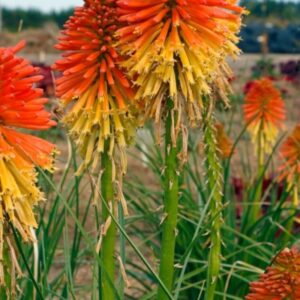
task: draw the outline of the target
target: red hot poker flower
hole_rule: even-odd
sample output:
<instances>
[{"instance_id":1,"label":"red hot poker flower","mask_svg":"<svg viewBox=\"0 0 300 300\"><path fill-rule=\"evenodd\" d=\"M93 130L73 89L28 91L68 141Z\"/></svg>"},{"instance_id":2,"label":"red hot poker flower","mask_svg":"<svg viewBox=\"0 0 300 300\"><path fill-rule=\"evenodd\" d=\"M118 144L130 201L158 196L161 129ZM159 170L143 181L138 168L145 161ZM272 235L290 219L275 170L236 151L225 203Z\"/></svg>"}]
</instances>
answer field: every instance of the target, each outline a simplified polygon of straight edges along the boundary
<instances>
[{"instance_id":1,"label":"red hot poker flower","mask_svg":"<svg viewBox=\"0 0 300 300\"><path fill-rule=\"evenodd\" d=\"M295 185L300 185L300 123L295 128L290 136L286 140L281 147L280 152L281 156L284 160L284 163L280 166L279 171L280 175L279 180L286 179L290 186Z\"/></svg>"},{"instance_id":2,"label":"red hot poker flower","mask_svg":"<svg viewBox=\"0 0 300 300\"><path fill-rule=\"evenodd\" d=\"M251 283L250 288L250 294L244 299L249 300L300 300L300 255L299 251L295 249L289 250L290 249L285 249L276 257L271 267L267 268L266 273L260 276L259 281Z\"/></svg>"},{"instance_id":3,"label":"red hot poker flower","mask_svg":"<svg viewBox=\"0 0 300 300\"><path fill-rule=\"evenodd\" d=\"M119 24L116 16L115 1L86 0L84 6L76 8L74 14L67 22L58 43L56 48L63 51L63 58L55 63L54 68L62 72L62 76L57 81L57 94L64 105L72 104L64 120L76 142L79 149L85 160L84 167L88 166L92 160L96 161L104 148L104 141L111 137L122 150L131 141L134 134L134 126L129 111L134 95L131 85L118 65L121 59L114 46L115 40L114 36Z\"/></svg>"},{"instance_id":4,"label":"red hot poker flower","mask_svg":"<svg viewBox=\"0 0 300 300\"><path fill-rule=\"evenodd\" d=\"M278 133L278 129L283 126L283 122L285 119L285 105L279 90L276 88L271 80L267 78L261 79L253 82L248 91L245 98L244 111L244 115L245 121L250 124L248 128L252 136L253 141L258 149L259 144L262 154L271 152Z\"/></svg>"},{"instance_id":5,"label":"red hot poker flower","mask_svg":"<svg viewBox=\"0 0 300 300\"><path fill-rule=\"evenodd\" d=\"M50 114L44 110L44 104L48 101L43 96L42 90L33 86L42 78L37 75L37 69L31 66L27 60L15 56L16 52L23 48L25 43L22 42L13 48L0 48L0 198L1 202L0 209L0 244L3 245L4 240L3 235L7 234L8 228L7 217L18 231L25 241L34 240L31 229L37 226L33 210L34 205L38 202L43 199L43 195L36 185L37 177L35 170L35 165L48 170L52 170L52 154L55 148L54 145L37 137L27 134L18 132L14 129L19 128L35 130L47 129L57 124L50 119ZM0 263L0 268L4 267ZM0 277L0 282L4 279ZM0 274L4 274L1 270Z\"/></svg>"},{"instance_id":6,"label":"red hot poker flower","mask_svg":"<svg viewBox=\"0 0 300 300\"><path fill-rule=\"evenodd\" d=\"M227 0L117 0L119 19L123 24L121 28L117 30L118 41L121 51L127 58L123 65L138 87L136 98L145 101L147 114L159 121L161 116L166 98L171 98L174 103L174 107L179 113L179 119L181 119L181 112L186 112L191 125L198 125L201 118L202 98L211 94L216 85L222 98L227 100L226 95L228 88L228 78L232 76L225 58L232 56L234 57L240 52L236 45L239 40L237 36L241 25L241 15L246 11L237 5L237 1Z\"/></svg>"}]
</instances>

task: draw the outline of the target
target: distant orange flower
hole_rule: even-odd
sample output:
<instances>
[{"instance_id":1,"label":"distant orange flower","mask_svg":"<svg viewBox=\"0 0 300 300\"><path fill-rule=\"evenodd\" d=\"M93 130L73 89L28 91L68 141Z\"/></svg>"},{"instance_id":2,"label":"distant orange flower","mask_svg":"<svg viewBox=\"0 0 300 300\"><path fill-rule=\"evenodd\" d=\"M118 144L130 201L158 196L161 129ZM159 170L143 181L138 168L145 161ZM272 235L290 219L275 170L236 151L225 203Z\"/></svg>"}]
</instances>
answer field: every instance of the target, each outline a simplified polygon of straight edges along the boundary
<instances>
[{"instance_id":1,"label":"distant orange flower","mask_svg":"<svg viewBox=\"0 0 300 300\"><path fill-rule=\"evenodd\" d=\"M72 104L64 120L68 126L84 159L84 168L97 159L104 148L104 141L111 137L112 145L114 141L122 149L131 141L134 135L135 128L129 109L133 102L134 94L130 83L118 65L122 59L118 54L114 45L115 41L115 33L119 24L116 16L115 1L85 0L84 6L76 8L74 14L66 23L56 48L63 51L63 58L55 63L54 69L61 71L62 75L57 81L57 94L64 105Z\"/></svg>"},{"instance_id":2,"label":"distant orange flower","mask_svg":"<svg viewBox=\"0 0 300 300\"><path fill-rule=\"evenodd\" d=\"M142 99L146 104L147 114L159 121L164 110L164 105L166 98L171 98L174 103L174 108L179 114L178 119L182 120L180 113L186 111L191 125L197 125L201 118L202 97L212 93L213 88L216 84L221 95L225 98L228 87L227 78L231 77L229 68L226 62L226 56L235 56L240 52L236 45L239 40L236 35L241 27L241 15L245 11L235 3L238 1L226 0L117 0L119 19L123 24L122 28L117 29L118 43L123 54L127 55L128 59L120 65L125 67L138 88L136 99Z\"/></svg>"},{"instance_id":3,"label":"distant orange flower","mask_svg":"<svg viewBox=\"0 0 300 300\"><path fill-rule=\"evenodd\" d=\"M226 133L224 127L221 123L217 123L215 126L216 130L216 136L217 146L220 152L222 158L225 159L229 157L231 153L233 145L232 142Z\"/></svg>"},{"instance_id":4,"label":"distant orange flower","mask_svg":"<svg viewBox=\"0 0 300 300\"><path fill-rule=\"evenodd\" d=\"M52 154L55 148L53 144L34 136L28 134L17 132L16 128L30 129L34 130L47 129L57 124L50 119L50 114L44 110L44 104L48 101L43 96L43 90L34 88L34 84L40 81L43 77L37 75L37 68L32 67L27 60L15 56L16 52L23 48L25 43L21 42L15 48L0 48L0 196L1 200L0 211L0 243L3 242L3 226L6 231L8 226L6 216L8 216L10 221L17 229L24 240L34 240L30 229L37 226L33 210L33 206L39 201L43 199L43 195L36 185L37 177L35 166L50 170L52 169Z\"/></svg>"},{"instance_id":5,"label":"distant orange flower","mask_svg":"<svg viewBox=\"0 0 300 300\"><path fill-rule=\"evenodd\" d=\"M244 114L245 120L249 125L248 129L252 136L253 141L263 154L270 153L278 135L278 129L283 126L283 122L285 119L285 104L281 97L280 91L274 86L272 81L268 78L264 78L259 80L254 81L246 95L244 107Z\"/></svg>"},{"instance_id":6,"label":"distant orange flower","mask_svg":"<svg viewBox=\"0 0 300 300\"><path fill-rule=\"evenodd\" d=\"M280 174L279 179L280 180L286 179L290 186L300 184L300 123L295 128L290 136L286 140L281 147L280 152L281 156L284 160L284 163L280 166L279 171Z\"/></svg>"},{"instance_id":7,"label":"distant orange flower","mask_svg":"<svg viewBox=\"0 0 300 300\"><path fill-rule=\"evenodd\" d=\"M271 267L267 268L266 273L260 276L259 281L251 283L250 288L250 294L244 299L249 300L300 300L300 255L299 251L295 249L289 250L290 249L285 249L276 257Z\"/></svg>"}]
</instances>

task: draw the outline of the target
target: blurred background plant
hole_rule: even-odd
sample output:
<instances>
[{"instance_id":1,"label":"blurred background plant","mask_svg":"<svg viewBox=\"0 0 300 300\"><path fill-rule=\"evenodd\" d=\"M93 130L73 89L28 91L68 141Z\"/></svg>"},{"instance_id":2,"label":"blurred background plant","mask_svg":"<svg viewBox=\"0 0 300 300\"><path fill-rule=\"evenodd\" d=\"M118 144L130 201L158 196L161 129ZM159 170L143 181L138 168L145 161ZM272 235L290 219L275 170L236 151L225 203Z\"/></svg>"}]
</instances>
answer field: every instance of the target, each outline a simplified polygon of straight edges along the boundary
<instances>
[{"instance_id":1,"label":"blurred background plant","mask_svg":"<svg viewBox=\"0 0 300 300\"><path fill-rule=\"evenodd\" d=\"M223 255L220 278L215 299L243 299L249 291L249 283L258 279L272 260L284 247L299 246L300 227L297 220L290 229L289 222L300 214L299 208L291 207L292 191L285 181L278 181L277 162L281 157L278 150L280 142L285 139L285 131L282 131L273 150L268 156L263 166L263 174L259 176L253 153L254 149L246 131L246 125L240 126L242 115L241 104L235 104L232 111L223 111L218 113L218 118L225 126L225 131L233 143L223 142L230 151L229 157L223 157L224 175L225 179L223 187L224 223L222 227L223 241ZM43 298L55 298L66 299L62 290L67 289L70 299L96 299L98 284L95 270L101 262L95 252L97 241L97 229L92 220L97 217L95 203L100 199L91 174L84 174L78 178L73 176L79 163L70 143L68 148L63 147L63 152L57 167L60 171L53 177L44 173L40 173L40 183L47 194L48 200L38 212L41 217L37 233L39 241L39 276L36 284L39 288ZM121 239L116 252L125 262L125 270L119 265L119 280L121 288L117 291L120 299L155 299L159 257L160 257L162 194L160 189L163 160L160 147L155 144L156 139L152 125L148 124L139 134L139 142L131 152L129 160L130 166L124 188L130 214L125 220L123 214L119 215L118 226L126 230L128 237L119 232ZM204 298L208 253L208 234L210 226L208 213L211 191L207 190L203 166L203 147L200 134L194 131L189 138L190 157L185 169L185 176L179 176L180 196L178 229L176 242L175 273L175 291L172 299L200 299ZM27 299L32 293L35 281L26 269L33 270L32 248L18 244L23 251L25 260L19 259L25 277L18 280L21 291L19 299ZM251 209L251 204L261 185L261 204L258 216L250 228L243 226ZM61 144L60 133L53 133L53 138L59 134L57 143Z\"/></svg>"},{"instance_id":2,"label":"blurred background plant","mask_svg":"<svg viewBox=\"0 0 300 300\"><path fill-rule=\"evenodd\" d=\"M257 281L279 252L286 247L299 246L300 228L298 218L299 208L292 205L294 191L285 180L279 181L278 164L282 162L281 147L300 120L299 61L298 49L299 39L299 2L257 1L243 1L252 14L246 18L247 26L243 29L241 46L247 53L237 62L230 62L235 72L232 82L231 109L226 109L219 103L216 119L225 127L220 135L225 154L221 159L224 167L223 202L225 209L222 229L223 241L223 254L220 277L215 299L244 299L249 292L249 282ZM96 251L99 231L94 219L99 220L97 205L102 200L97 187L96 174L85 173L78 177L74 176L82 160L75 154L75 147L66 137L64 128L58 127L40 135L58 144L61 154L57 162L55 175L39 170L39 183L45 192L47 201L36 210L39 221L37 236L39 243L39 260L34 262L33 249L30 245L22 244L19 235L15 236L16 245L21 253L18 260L24 276L18 278L18 299L31 299L35 289L38 299L98 299L98 269L102 262ZM130 213L125 219L120 208L116 219L120 241L117 245L116 260L126 262L117 264L117 278L116 299L155 299L156 287L162 284L158 278L161 236L162 194L160 189L163 160L161 149L155 143L155 131L150 123L139 134L137 146L130 152L128 173L124 190ZM204 171L202 135L193 131L189 138L188 148L191 153L184 174L180 174L179 182L180 192L178 229L175 250L175 290L172 299L204 299L208 253L208 237L210 225L208 215L211 191L205 188L206 182ZM60 118L60 113L53 95L53 76L48 67L57 57L57 53L52 49L58 29L72 12L41 13L36 11L5 9L3 11L3 30L0 36L0 45L12 44L21 37L29 39L29 49L23 55L39 64L42 63L45 80L42 85L52 97L50 105L54 114ZM280 91L287 110L285 126L280 132L272 151L265 158L260 175L258 171L254 149L243 116L244 99L254 80L267 76ZM257 217L249 229L244 225L258 190L261 189L261 206ZM263 49L260 36L268 30L268 47ZM61 19L50 25L54 17L48 15L61 15ZM38 266L38 277L34 277L35 266ZM34 20L41 18L34 26Z\"/></svg>"}]
</instances>

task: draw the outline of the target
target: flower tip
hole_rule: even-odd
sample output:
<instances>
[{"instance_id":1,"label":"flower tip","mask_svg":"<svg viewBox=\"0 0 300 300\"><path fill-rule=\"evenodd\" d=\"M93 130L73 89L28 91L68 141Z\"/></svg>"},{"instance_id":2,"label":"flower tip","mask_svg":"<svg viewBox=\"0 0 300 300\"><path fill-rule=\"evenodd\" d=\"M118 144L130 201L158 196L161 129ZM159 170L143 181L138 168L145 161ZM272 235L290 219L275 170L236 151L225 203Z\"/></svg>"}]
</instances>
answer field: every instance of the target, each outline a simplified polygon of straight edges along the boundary
<instances>
[{"instance_id":1,"label":"flower tip","mask_svg":"<svg viewBox=\"0 0 300 300\"><path fill-rule=\"evenodd\" d=\"M271 266L267 268L266 272L260 276L259 280L251 283L250 286L250 293L246 296L245 300L272 299L300 299L300 274L299 270L300 262L300 255L299 251L295 248L291 249L286 248L276 256Z\"/></svg>"},{"instance_id":2,"label":"flower tip","mask_svg":"<svg viewBox=\"0 0 300 300\"><path fill-rule=\"evenodd\" d=\"M26 46L26 42L25 40L21 40L18 44L11 48L12 52L15 53L19 52L21 50Z\"/></svg>"},{"instance_id":3,"label":"flower tip","mask_svg":"<svg viewBox=\"0 0 300 300\"><path fill-rule=\"evenodd\" d=\"M49 128L52 127L53 127L57 126L57 122L53 120L50 120L49 124Z\"/></svg>"}]
</instances>

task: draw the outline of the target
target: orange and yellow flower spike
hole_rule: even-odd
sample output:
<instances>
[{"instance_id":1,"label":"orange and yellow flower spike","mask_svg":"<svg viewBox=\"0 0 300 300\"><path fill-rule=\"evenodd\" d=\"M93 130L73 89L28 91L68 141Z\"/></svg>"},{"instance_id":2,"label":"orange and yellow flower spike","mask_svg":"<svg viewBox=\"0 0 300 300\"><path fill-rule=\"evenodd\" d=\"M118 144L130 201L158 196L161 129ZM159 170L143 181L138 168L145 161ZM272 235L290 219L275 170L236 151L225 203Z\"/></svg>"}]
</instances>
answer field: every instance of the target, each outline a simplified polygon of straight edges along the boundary
<instances>
[{"instance_id":1,"label":"orange and yellow flower spike","mask_svg":"<svg viewBox=\"0 0 300 300\"><path fill-rule=\"evenodd\" d=\"M290 136L287 138L281 147L280 154L284 161L282 165L279 168L279 179L280 181L284 179L288 182L290 188L295 185L298 186L300 185L300 123L294 129Z\"/></svg>"},{"instance_id":2,"label":"orange and yellow flower spike","mask_svg":"<svg viewBox=\"0 0 300 300\"><path fill-rule=\"evenodd\" d=\"M285 299L296 300L300 299L300 252L296 249L285 249L277 256L272 264L272 266L268 267L265 273L261 275L259 280L250 284L250 291L249 295L244 299L249 300L283 300Z\"/></svg>"},{"instance_id":3,"label":"orange and yellow flower spike","mask_svg":"<svg viewBox=\"0 0 300 300\"><path fill-rule=\"evenodd\" d=\"M34 206L40 201L44 199L43 194L36 185L37 177L35 166L52 171L53 167L53 159L52 155L55 149L54 145L44 140L34 136L16 131L17 128L36 130L40 130L47 129L57 124L50 119L50 114L44 110L44 105L48 100L43 97L43 91L33 86L43 78L37 74L37 68L32 67L27 60L20 58L15 55L18 51L24 47L25 43L23 41L13 48L0 48L0 167L0 238L1 250L0 257L2 257L4 238L9 230L9 222L17 229L24 241L35 241L31 228L36 228L37 224L33 210ZM3 277L0 276L0 281L3 285ZM3 274L3 270L0 270L0 274Z\"/></svg>"},{"instance_id":4,"label":"orange and yellow flower spike","mask_svg":"<svg viewBox=\"0 0 300 300\"><path fill-rule=\"evenodd\" d=\"M290 135L285 141L281 147L280 152L281 158L285 161L281 165L278 170L279 174L278 181L286 180L288 185L288 189L292 195L292 208L296 211L299 206L299 197L300 175L300 124L298 124ZM292 218L287 225L287 229L291 232L293 228L293 224L294 220L300 222L299 218Z\"/></svg>"},{"instance_id":5,"label":"orange and yellow flower spike","mask_svg":"<svg viewBox=\"0 0 300 300\"><path fill-rule=\"evenodd\" d=\"M115 259L114 255L117 232L116 224L112 222L110 214L115 214L118 204L116 198L120 199L126 215L126 206L121 186L122 180L122 175L126 172L127 164L126 148L134 139L136 127L138 122L133 113L134 105L135 92L120 65L124 59L117 53L115 32L120 26L116 11L116 0L85 0L83 6L75 9L74 15L70 17L65 26L56 48L63 51L63 58L55 63L54 68L63 74L57 81L57 96L61 99L61 103L68 109L63 120L75 142L78 149L83 158L83 163L77 173L81 173L90 166L94 169L98 166L98 162L101 156L101 196L107 206L102 205L102 211L103 229L100 234L101 254L103 265L101 270L99 295L101 299L111 300L115 299L115 291L110 282L114 282L115 274ZM116 178L116 169L118 173Z\"/></svg>"},{"instance_id":6,"label":"orange and yellow flower spike","mask_svg":"<svg viewBox=\"0 0 300 300\"><path fill-rule=\"evenodd\" d=\"M167 98L172 99L174 108L178 113L177 130L183 119L182 112L186 113L190 126L198 125L201 118L202 98L211 94L216 89L226 102L226 93L229 88L227 80L231 72L225 59L229 57L236 57L240 51L236 45L239 40L236 34L239 32L241 24L241 16L245 11L233 1L224 0L117 0L119 16L119 20L123 23L123 27L117 30L118 44L122 53L129 58L120 64L128 70L129 76L133 79L138 88L136 99L145 101L146 115L154 118L158 122L164 114Z\"/></svg>"},{"instance_id":7,"label":"orange and yellow flower spike","mask_svg":"<svg viewBox=\"0 0 300 300\"><path fill-rule=\"evenodd\" d=\"M121 161L125 161L124 148L132 141L135 131L134 119L130 113L134 98L134 92L129 81L119 66L122 59L118 54L114 46L115 38L115 33L119 25L116 14L115 1L85 0L84 6L76 8L74 14L66 23L56 48L63 51L63 58L55 63L54 68L63 74L57 81L57 96L61 99L61 103L69 109L63 121L66 123L84 159L81 171L92 163L96 166L99 156L103 153L105 140L110 139L112 147L116 144L122 155ZM126 166L122 166L124 172Z\"/></svg>"},{"instance_id":8,"label":"orange and yellow flower spike","mask_svg":"<svg viewBox=\"0 0 300 300\"><path fill-rule=\"evenodd\" d=\"M267 78L263 78L254 82L245 97L244 112L244 117L246 122L249 123L248 129L252 137L252 141L256 146L260 162L263 162L263 156L271 152L278 135L279 129L283 127L283 122L285 119L285 105L279 90L276 88L271 80Z\"/></svg>"}]
</instances>

